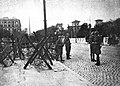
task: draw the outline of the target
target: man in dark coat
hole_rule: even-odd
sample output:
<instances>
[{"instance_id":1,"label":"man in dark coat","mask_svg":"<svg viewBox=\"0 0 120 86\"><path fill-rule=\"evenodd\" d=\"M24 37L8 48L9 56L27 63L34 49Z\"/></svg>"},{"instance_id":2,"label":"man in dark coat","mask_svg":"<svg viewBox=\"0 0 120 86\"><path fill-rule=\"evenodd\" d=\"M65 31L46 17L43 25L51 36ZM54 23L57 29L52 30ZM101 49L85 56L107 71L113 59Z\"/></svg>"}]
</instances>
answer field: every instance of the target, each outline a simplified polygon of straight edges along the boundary
<instances>
[{"instance_id":1,"label":"man in dark coat","mask_svg":"<svg viewBox=\"0 0 120 86\"><path fill-rule=\"evenodd\" d=\"M71 43L69 37L69 33L66 33L65 42L65 46L67 59L71 59L70 56L71 47Z\"/></svg>"},{"instance_id":2,"label":"man in dark coat","mask_svg":"<svg viewBox=\"0 0 120 86\"><path fill-rule=\"evenodd\" d=\"M102 40L101 36L100 36L98 31L95 31L93 35L92 33L92 37L91 35L90 39L89 43L90 42L91 56L91 61L95 61L94 57L95 53L97 57L97 63L95 65L99 66L100 64L100 59L99 55L101 54L101 46Z\"/></svg>"},{"instance_id":3,"label":"man in dark coat","mask_svg":"<svg viewBox=\"0 0 120 86\"><path fill-rule=\"evenodd\" d=\"M64 44L63 40L63 36L58 36L58 40L56 41L56 45L55 50L56 48L56 54L57 52L58 56L56 60L58 61L58 60L60 56L61 62L65 61L62 59L63 49Z\"/></svg>"},{"instance_id":4,"label":"man in dark coat","mask_svg":"<svg viewBox=\"0 0 120 86\"><path fill-rule=\"evenodd\" d=\"M90 53L91 61L94 61L92 62L96 61L95 58L95 53L92 51L94 51L93 48L94 45L92 43L94 36L94 32L91 32L89 39L90 49Z\"/></svg>"}]
</instances>

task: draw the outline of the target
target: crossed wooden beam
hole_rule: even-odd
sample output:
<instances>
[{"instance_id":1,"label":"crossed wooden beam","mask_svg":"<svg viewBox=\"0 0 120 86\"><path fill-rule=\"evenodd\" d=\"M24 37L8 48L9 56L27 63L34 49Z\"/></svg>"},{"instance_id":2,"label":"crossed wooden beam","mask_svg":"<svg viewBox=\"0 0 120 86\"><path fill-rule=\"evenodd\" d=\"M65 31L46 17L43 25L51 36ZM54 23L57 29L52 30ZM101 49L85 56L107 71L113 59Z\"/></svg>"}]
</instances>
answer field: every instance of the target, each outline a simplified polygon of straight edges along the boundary
<instances>
[{"instance_id":1,"label":"crossed wooden beam","mask_svg":"<svg viewBox=\"0 0 120 86\"><path fill-rule=\"evenodd\" d=\"M1 53L0 51L0 64L1 62L4 66L8 66L4 63L4 60L8 57L12 62L13 64L14 62L15 61L11 58L10 53L14 50L10 48L12 47L8 45L8 46L5 47Z\"/></svg>"},{"instance_id":2,"label":"crossed wooden beam","mask_svg":"<svg viewBox=\"0 0 120 86\"><path fill-rule=\"evenodd\" d=\"M48 50L47 47L44 46L46 45L48 39L52 36L50 35L46 38L44 37L40 42L38 42L38 44L36 46L31 41L29 38L27 34L25 36L28 40L30 44L32 45L33 48L35 49L32 55L31 55L31 57L28 59L27 63L25 64L24 69L26 69L29 64L31 64L35 60L36 57L39 56L39 57L42 57L40 59L43 60L46 64L48 66L49 69L52 69L51 65L53 65L53 63L50 57L51 56ZM42 51L42 49L46 52L44 54L41 54ZM49 60L50 64L47 61L45 58L47 56L47 58ZM51 65L50 64L51 64Z\"/></svg>"}]
</instances>

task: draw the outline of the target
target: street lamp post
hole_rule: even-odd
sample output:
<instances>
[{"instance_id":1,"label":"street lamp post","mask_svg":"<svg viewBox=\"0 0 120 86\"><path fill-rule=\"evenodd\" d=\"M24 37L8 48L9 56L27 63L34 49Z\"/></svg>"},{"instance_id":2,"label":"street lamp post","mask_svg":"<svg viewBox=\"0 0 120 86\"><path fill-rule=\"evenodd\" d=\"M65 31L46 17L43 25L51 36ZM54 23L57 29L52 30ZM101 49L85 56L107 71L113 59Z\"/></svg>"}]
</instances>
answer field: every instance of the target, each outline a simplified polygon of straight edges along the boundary
<instances>
[{"instance_id":1,"label":"street lamp post","mask_svg":"<svg viewBox=\"0 0 120 86\"><path fill-rule=\"evenodd\" d=\"M30 21L30 16L29 18L29 29L28 34L30 35L31 34L31 30Z\"/></svg>"},{"instance_id":2,"label":"street lamp post","mask_svg":"<svg viewBox=\"0 0 120 86\"><path fill-rule=\"evenodd\" d=\"M47 26L46 13L46 2L47 1L43 0L43 6L44 18L44 27L45 33L45 37L47 37Z\"/></svg>"},{"instance_id":3,"label":"street lamp post","mask_svg":"<svg viewBox=\"0 0 120 86\"><path fill-rule=\"evenodd\" d=\"M77 28L76 23L75 25L75 43L77 43L77 38L76 34L77 30L76 32Z\"/></svg>"}]
</instances>

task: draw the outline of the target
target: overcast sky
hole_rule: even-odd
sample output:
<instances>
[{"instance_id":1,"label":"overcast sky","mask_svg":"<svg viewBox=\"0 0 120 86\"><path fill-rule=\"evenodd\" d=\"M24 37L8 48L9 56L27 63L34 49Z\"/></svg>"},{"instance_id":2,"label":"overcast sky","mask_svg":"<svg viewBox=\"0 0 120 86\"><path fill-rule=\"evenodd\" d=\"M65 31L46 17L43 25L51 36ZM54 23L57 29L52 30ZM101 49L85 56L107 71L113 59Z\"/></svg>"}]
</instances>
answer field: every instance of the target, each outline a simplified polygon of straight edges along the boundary
<instances>
[{"instance_id":1,"label":"overcast sky","mask_svg":"<svg viewBox=\"0 0 120 86\"><path fill-rule=\"evenodd\" d=\"M56 23L63 23L64 28L66 29L69 23L70 26L71 24L71 22L75 20L77 20L81 21L80 24L82 24L85 22L90 23L93 25L95 24L95 20L98 19L103 19L103 21L109 21L110 19L114 19L113 20L119 17L120 17L120 1L118 0L46 0L47 22L47 27L54 25L56 25ZM22 28L22 29L30 27L29 26L29 18L30 16L31 26L31 31L35 31L44 28L43 17L43 0L0 0L0 18L4 17L8 17L10 18L15 17L21 20Z\"/></svg>"}]
</instances>

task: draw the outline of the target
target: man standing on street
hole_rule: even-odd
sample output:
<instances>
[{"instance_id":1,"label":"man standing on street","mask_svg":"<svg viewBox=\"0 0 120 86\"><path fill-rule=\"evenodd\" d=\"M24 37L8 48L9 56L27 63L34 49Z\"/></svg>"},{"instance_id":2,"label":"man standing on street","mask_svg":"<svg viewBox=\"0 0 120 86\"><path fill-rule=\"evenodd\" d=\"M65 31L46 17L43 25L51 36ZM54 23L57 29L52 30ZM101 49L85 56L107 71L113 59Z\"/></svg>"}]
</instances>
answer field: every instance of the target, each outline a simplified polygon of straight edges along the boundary
<instances>
[{"instance_id":1,"label":"man standing on street","mask_svg":"<svg viewBox=\"0 0 120 86\"><path fill-rule=\"evenodd\" d=\"M94 46L94 44L92 43L94 36L94 32L95 31L91 32L89 39L90 49L90 53L91 61L94 61L92 62L96 61L95 58L94 48L93 50Z\"/></svg>"},{"instance_id":2,"label":"man standing on street","mask_svg":"<svg viewBox=\"0 0 120 86\"><path fill-rule=\"evenodd\" d=\"M71 45L69 37L69 33L66 33L65 42L66 55L67 59L72 59L70 57Z\"/></svg>"},{"instance_id":3,"label":"man standing on street","mask_svg":"<svg viewBox=\"0 0 120 86\"><path fill-rule=\"evenodd\" d=\"M101 36L100 36L98 31L95 31L93 35L92 36L91 38L90 36L90 40L91 54L91 61L95 61L94 56L95 53L97 57L97 61L96 62L98 63L94 64L98 66L100 65L100 59L99 55L101 54L101 46L102 40Z\"/></svg>"},{"instance_id":4,"label":"man standing on street","mask_svg":"<svg viewBox=\"0 0 120 86\"><path fill-rule=\"evenodd\" d=\"M58 61L58 60L60 56L61 62L65 61L62 59L63 49L64 43L63 39L65 38L61 35L59 37L58 35L58 40L56 41L56 45L55 50L56 48L56 54L57 52L58 56L56 60Z\"/></svg>"}]
</instances>

